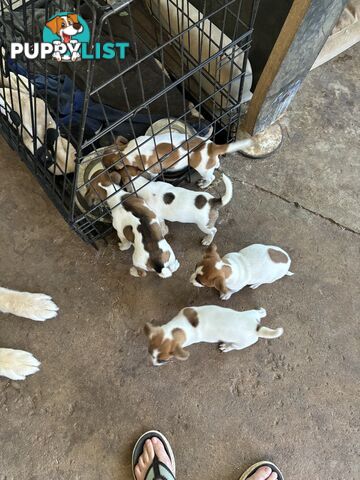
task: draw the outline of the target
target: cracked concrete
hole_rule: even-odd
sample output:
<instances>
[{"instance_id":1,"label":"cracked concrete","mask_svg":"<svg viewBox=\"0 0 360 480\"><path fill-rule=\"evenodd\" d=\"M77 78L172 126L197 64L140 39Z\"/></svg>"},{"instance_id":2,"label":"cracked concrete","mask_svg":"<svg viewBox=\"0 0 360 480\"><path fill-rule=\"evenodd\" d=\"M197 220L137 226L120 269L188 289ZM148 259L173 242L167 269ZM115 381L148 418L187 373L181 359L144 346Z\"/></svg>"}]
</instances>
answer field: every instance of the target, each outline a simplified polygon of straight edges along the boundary
<instances>
[{"instance_id":1,"label":"cracked concrete","mask_svg":"<svg viewBox=\"0 0 360 480\"><path fill-rule=\"evenodd\" d=\"M107 247L98 252L81 242L67 226L18 157L1 140L0 212L1 284L13 288L51 293L61 309L57 319L44 324L2 315L0 332L1 346L27 349L42 361L41 372L20 383L0 379L1 429L0 478L8 480L114 480L131 478L130 455L133 442L145 429L156 428L167 434L175 450L179 479L206 478L236 480L247 465L264 458L277 462L288 480L322 479L356 480L360 478L358 448L359 412L359 235L358 171L359 153L359 119L355 85L359 71L360 45L310 74L286 118L288 133L282 148L267 160L253 161L235 155L223 160L222 168L234 181L234 199L221 213L216 242L221 253L236 250L254 242L278 244L291 254L295 276L255 290L246 289L233 297L226 305L239 310L263 306L269 313L263 324L286 329L283 337L272 341L261 341L244 351L220 354L214 345L197 345L190 348L190 360L158 368L146 366L147 344L141 330L145 321L166 322L184 305L222 304L214 291L194 288L188 280L201 253L201 233L191 226L170 225L170 241L182 266L174 277L165 281L151 276L141 280L128 276L130 253L117 251L115 236Z\"/></svg>"}]
</instances>

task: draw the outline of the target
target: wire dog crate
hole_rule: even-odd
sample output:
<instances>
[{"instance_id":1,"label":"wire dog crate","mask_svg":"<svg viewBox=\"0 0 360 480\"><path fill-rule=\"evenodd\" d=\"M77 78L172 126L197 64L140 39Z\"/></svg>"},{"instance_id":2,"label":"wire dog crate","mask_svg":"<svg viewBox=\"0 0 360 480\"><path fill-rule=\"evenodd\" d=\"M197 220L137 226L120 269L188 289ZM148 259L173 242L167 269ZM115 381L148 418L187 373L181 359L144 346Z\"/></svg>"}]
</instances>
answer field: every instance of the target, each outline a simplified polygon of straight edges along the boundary
<instances>
[{"instance_id":1,"label":"wire dog crate","mask_svg":"<svg viewBox=\"0 0 360 480\"><path fill-rule=\"evenodd\" d=\"M121 168L121 153L128 141L135 141L134 149L139 149L138 138L151 143L161 133L181 132L188 141L196 137L216 139L220 144L232 141L236 135L242 103L250 99L251 71L248 54L258 1L223 0L0 0L0 27L1 67L0 90L0 124L1 132L31 170L71 227L86 241L92 243L108 234L112 228L107 203L103 198L89 204L87 195L98 175ZM81 59L79 53L49 53L40 57L41 44L54 40L54 44L80 42L88 55ZM167 170L165 161L173 152L158 154L156 175L151 175L150 182L158 177L176 183L189 176L189 168L175 174ZM124 59L105 48L109 44L115 46L121 44L126 53ZM112 165L103 165L105 155L114 157ZM14 55L14 43L25 47Z\"/></svg>"}]
</instances>

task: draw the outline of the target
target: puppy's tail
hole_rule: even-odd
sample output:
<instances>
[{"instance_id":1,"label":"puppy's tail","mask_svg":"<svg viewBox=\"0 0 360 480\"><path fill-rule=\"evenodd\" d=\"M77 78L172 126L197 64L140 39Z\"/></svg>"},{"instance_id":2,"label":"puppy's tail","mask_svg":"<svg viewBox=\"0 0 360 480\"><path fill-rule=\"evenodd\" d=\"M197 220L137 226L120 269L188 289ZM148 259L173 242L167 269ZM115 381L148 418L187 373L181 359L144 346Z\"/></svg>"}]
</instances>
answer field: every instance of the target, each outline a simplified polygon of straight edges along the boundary
<instances>
[{"instance_id":1,"label":"puppy's tail","mask_svg":"<svg viewBox=\"0 0 360 480\"><path fill-rule=\"evenodd\" d=\"M224 174L221 176L225 186L225 193L221 198L221 205L224 206L228 204L231 200L233 195L233 185L230 179Z\"/></svg>"},{"instance_id":2,"label":"puppy's tail","mask_svg":"<svg viewBox=\"0 0 360 480\"><path fill-rule=\"evenodd\" d=\"M272 339L280 337L283 333L284 332L283 328L272 329L264 326L259 326L257 330L257 334L259 338L270 339Z\"/></svg>"},{"instance_id":3,"label":"puppy's tail","mask_svg":"<svg viewBox=\"0 0 360 480\"><path fill-rule=\"evenodd\" d=\"M237 152L242 150L242 149L251 145L252 144L252 140L250 139L246 139L222 145L215 145L216 153L218 155L223 155L229 153Z\"/></svg>"}]
</instances>

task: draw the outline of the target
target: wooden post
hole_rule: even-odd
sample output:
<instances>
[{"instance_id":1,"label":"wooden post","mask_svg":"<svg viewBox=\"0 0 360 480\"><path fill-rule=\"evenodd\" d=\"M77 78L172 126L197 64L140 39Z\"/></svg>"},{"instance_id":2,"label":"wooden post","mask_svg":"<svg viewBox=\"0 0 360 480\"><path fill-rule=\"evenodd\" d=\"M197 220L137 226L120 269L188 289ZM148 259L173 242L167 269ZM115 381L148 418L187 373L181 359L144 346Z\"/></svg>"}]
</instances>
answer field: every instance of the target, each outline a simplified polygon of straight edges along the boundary
<instances>
[{"instance_id":1,"label":"wooden post","mask_svg":"<svg viewBox=\"0 0 360 480\"><path fill-rule=\"evenodd\" d=\"M241 128L251 135L261 132L274 123L287 109L300 87L304 79L311 68L345 6L348 0L294 0L288 15L264 69L257 84L245 118Z\"/></svg>"}]
</instances>

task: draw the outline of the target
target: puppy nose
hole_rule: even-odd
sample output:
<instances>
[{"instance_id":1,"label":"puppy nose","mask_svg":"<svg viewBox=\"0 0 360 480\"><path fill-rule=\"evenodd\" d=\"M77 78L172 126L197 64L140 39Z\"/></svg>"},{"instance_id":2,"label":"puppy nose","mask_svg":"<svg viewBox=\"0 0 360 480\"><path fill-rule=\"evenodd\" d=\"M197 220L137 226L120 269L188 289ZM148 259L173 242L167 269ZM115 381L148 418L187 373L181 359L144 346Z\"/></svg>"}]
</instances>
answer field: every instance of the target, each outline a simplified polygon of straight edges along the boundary
<instances>
[{"instance_id":1,"label":"puppy nose","mask_svg":"<svg viewBox=\"0 0 360 480\"><path fill-rule=\"evenodd\" d=\"M73 26L76 30L80 30L82 27L83 26L79 23L74 23Z\"/></svg>"}]
</instances>

